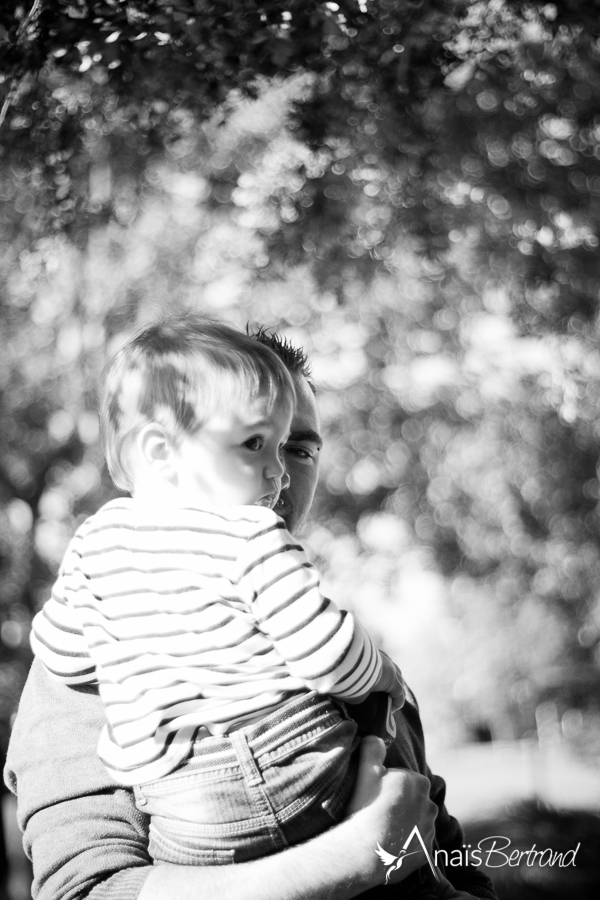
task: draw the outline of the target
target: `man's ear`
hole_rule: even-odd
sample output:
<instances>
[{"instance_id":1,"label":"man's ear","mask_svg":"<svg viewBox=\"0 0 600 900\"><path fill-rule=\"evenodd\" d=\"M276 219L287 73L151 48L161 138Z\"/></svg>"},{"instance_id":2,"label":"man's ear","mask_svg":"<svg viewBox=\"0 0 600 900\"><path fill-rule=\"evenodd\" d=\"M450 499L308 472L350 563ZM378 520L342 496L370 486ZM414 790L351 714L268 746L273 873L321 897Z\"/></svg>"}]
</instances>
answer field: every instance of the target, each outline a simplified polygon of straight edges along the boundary
<instances>
[{"instance_id":1,"label":"man's ear","mask_svg":"<svg viewBox=\"0 0 600 900\"><path fill-rule=\"evenodd\" d=\"M171 481L175 475L173 444L172 440L163 427L157 423L149 423L141 429L136 438L137 450L145 468L165 480Z\"/></svg>"}]
</instances>

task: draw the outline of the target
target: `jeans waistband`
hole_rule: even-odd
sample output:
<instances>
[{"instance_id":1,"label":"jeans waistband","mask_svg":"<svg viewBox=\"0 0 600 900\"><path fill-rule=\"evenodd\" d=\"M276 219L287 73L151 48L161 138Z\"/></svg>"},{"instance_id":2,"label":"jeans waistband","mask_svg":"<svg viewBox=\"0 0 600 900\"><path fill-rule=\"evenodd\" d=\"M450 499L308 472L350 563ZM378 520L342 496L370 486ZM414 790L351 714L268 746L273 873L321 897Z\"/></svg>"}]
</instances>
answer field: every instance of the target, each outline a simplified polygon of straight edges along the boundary
<instances>
[{"instance_id":1,"label":"jeans waistband","mask_svg":"<svg viewBox=\"0 0 600 900\"><path fill-rule=\"evenodd\" d=\"M341 707L332 698L311 692L293 699L258 721L237 730L242 732L249 747L256 757L271 752L297 737L320 732L330 727L345 716ZM194 742L191 759L197 761L200 756L203 765L211 766L212 757L221 766L236 765L237 757L230 738L226 736L208 736Z\"/></svg>"}]
</instances>

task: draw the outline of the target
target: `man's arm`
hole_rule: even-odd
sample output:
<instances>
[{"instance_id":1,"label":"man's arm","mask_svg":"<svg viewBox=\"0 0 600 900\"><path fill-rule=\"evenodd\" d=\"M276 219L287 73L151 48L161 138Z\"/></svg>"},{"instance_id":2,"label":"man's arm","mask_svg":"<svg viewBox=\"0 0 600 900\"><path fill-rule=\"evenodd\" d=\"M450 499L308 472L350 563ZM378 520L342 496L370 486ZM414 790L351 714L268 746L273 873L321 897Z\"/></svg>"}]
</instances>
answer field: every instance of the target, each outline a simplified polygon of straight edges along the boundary
<instances>
[{"instance_id":1,"label":"man's arm","mask_svg":"<svg viewBox=\"0 0 600 900\"><path fill-rule=\"evenodd\" d=\"M197 900L207 892L236 900L348 900L382 883L384 872L375 850L378 841L393 851L399 849L399 835L407 821L417 822L427 846L431 847L434 831L435 804L428 799L429 781L415 772L384 769L385 746L380 739L372 737L363 739L357 783L346 820L318 837L277 854L240 865L198 868L194 867L156 866L142 888L139 900ZM420 863L407 860L404 871L394 873L389 883L404 880Z\"/></svg>"},{"instance_id":2,"label":"man's arm","mask_svg":"<svg viewBox=\"0 0 600 900\"><path fill-rule=\"evenodd\" d=\"M22 698L9 749L6 775L9 786L18 796L18 813L26 850L33 862L34 874L33 895L38 900L198 900L215 894L230 900L301 900L346 900L382 881L381 864L374 851L376 841L393 850L407 820L418 823L427 842L433 838L434 803L428 798L429 781L414 772L386 772L381 765L381 742L372 740L366 744L367 760L361 771L356 799L348 819L312 841L267 858L233 866L207 867L152 866L147 847L147 818L137 810L131 793L112 782L96 756L96 741L105 718L99 698L89 688L73 689L51 680L40 662L35 660ZM410 873L408 860L401 877Z\"/></svg>"},{"instance_id":3,"label":"man's arm","mask_svg":"<svg viewBox=\"0 0 600 900\"><path fill-rule=\"evenodd\" d=\"M431 798L438 808L438 814L436 822L436 842L437 848L445 852L444 858L453 859L461 859L464 848L464 834L458 821L449 814L445 806L446 785L442 778L429 773L431 784ZM491 881L485 873L475 865L467 863L459 866L449 866L445 873L455 891L460 892L460 898L471 896L488 900L496 900L496 894ZM452 857L452 851L459 851L461 855ZM451 898L454 894L448 893L441 896Z\"/></svg>"},{"instance_id":4,"label":"man's arm","mask_svg":"<svg viewBox=\"0 0 600 900\"><path fill-rule=\"evenodd\" d=\"M460 823L449 814L445 806L446 786L442 778L432 774L426 763L424 735L417 703L412 693L408 690L408 699L404 706L395 714L396 726L396 738L394 743L388 750L385 762L389 766L404 766L427 775L431 785L430 797L437 807L437 816L435 826L435 849L446 851L447 859L451 858L452 850L463 850L464 836ZM489 900L498 900L490 878L481 870L470 863L459 866L450 866L445 874L454 889L460 893L460 900L466 897L485 898ZM384 720L388 705L380 699L380 711L375 714L378 719ZM379 733L383 733L380 723L377 727ZM451 894L442 894L451 898Z\"/></svg>"},{"instance_id":5,"label":"man's arm","mask_svg":"<svg viewBox=\"0 0 600 900\"><path fill-rule=\"evenodd\" d=\"M437 808L434 850L445 851L437 857L439 865L444 860L462 858L464 836L458 821L448 813L445 804L446 787L443 779L432 774L426 763L424 736L417 703L411 692L407 690L407 701L401 710L395 712L396 738L388 748L385 761L387 766L408 768L426 775L430 783L430 798ZM425 864L421 873L421 881L429 882L429 890L424 889L409 896L430 896L432 891L449 900L467 900L472 897L497 900L493 885L485 873L473 865L449 866L444 879L434 883L430 868ZM386 735L385 724L388 710L387 695L374 693L362 706L352 707L352 715L358 721L360 735L371 733ZM406 829L401 836L404 841L416 823L405 817L402 825ZM363 900L379 900L381 888L376 888L367 892ZM460 857L452 856L454 850L462 851ZM386 890L383 900L390 896ZM423 862L423 855L415 857Z\"/></svg>"}]
</instances>

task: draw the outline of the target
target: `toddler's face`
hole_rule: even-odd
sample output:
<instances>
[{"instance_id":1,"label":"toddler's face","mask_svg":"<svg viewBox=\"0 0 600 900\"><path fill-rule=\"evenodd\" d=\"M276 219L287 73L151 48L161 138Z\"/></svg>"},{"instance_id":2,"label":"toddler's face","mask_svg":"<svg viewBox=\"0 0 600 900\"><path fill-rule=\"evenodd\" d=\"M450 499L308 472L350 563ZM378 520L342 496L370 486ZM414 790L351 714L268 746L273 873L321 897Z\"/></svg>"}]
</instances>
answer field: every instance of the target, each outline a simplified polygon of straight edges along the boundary
<instances>
[{"instance_id":1,"label":"toddler's face","mask_svg":"<svg viewBox=\"0 0 600 900\"><path fill-rule=\"evenodd\" d=\"M285 470L282 461L283 447L289 434L293 409L291 400L287 398L278 399L269 410L269 399L260 397L252 402L231 402L227 408L213 415L196 433L185 435L174 451L177 485L183 502L198 505L232 506L237 505L261 505L273 508L278 499Z\"/></svg>"}]
</instances>

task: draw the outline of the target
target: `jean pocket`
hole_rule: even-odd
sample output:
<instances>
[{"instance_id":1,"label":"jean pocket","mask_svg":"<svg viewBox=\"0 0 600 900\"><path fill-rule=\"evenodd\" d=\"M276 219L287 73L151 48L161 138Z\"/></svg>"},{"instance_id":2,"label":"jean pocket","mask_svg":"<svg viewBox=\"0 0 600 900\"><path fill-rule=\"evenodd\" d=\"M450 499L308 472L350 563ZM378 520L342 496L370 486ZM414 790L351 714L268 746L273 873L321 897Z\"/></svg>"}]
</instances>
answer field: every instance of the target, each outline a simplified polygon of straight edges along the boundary
<instances>
[{"instance_id":1,"label":"jean pocket","mask_svg":"<svg viewBox=\"0 0 600 900\"><path fill-rule=\"evenodd\" d=\"M339 823L344 817L346 808L354 789L358 767L356 754L353 754L348 766L348 768L342 780L334 790L329 792L321 801L321 806L327 813L335 823Z\"/></svg>"},{"instance_id":2,"label":"jean pocket","mask_svg":"<svg viewBox=\"0 0 600 900\"><path fill-rule=\"evenodd\" d=\"M191 835L187 836L180 835L176 840L157 829L152 822L150 828L149 851L155 861L180 865L192 865L196 866L213 865L226 865L235 863L235 849L222 849L198 846Z\"/></svg>"},{"instance_id":3,"label":"jean pocket","mask_svg":"<svg viewBox=\"0 0 600 900\"><path fill-rule=\"evenodd\" d=\"M349 798L349 794L344 801L338 792L336 795L327 798L321 802L322 809L327 813L331 820L331 824L337 823L341 822L344 817L344 812Z\"/></svg>"}]
</instances>

